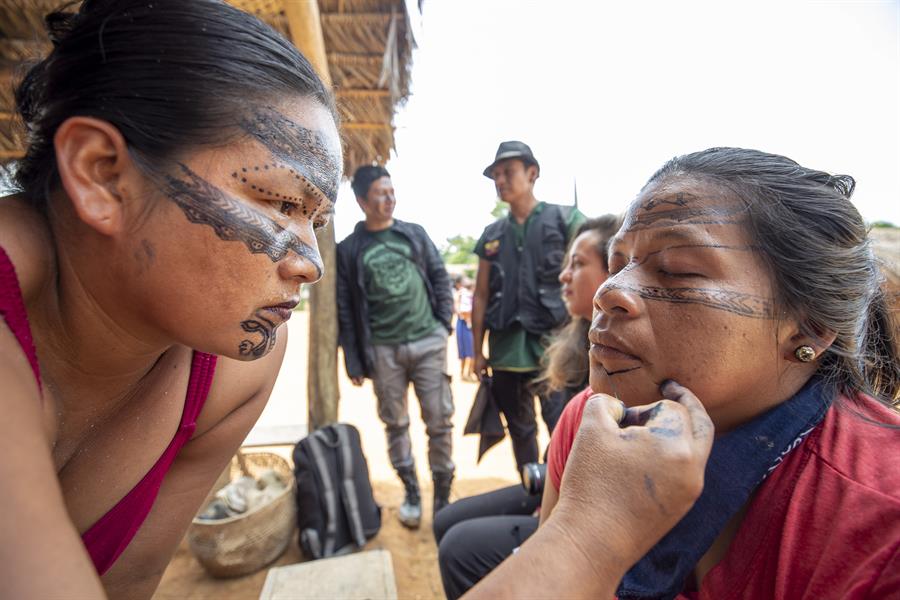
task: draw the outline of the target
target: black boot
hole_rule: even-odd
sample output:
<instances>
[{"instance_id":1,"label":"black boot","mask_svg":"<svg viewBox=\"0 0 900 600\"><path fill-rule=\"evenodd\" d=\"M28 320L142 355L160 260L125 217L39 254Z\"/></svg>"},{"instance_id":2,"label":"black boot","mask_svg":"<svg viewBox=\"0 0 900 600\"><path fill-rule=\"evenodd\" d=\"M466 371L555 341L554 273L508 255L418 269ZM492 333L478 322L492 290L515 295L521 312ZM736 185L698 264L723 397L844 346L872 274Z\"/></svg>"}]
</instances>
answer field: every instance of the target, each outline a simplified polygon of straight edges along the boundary
<instances>
[{"instance_id":1,"label":"black boot","mask_svg":"<svg viewBox=\"0 0 900 600\"><path fill-rule=\"evenodd\" d=\"M433 516L442 508L446 506L450 503L449 498L452 483L454 476L453 472L438 472L432 474L433 480Z\"/></svg>"},{"instance_id":2,"label":"black boot","mask_svg":"<svg viewBox=\"0 0 900 600\"><path fill-rule=\"evenodd\" d=\"M398 512L398 517L401 523L405 526L412 529L416 529L420 526L421 516L421 499L419 486L414 466L397 468L397 473L401 480L405 488L405 496L404 501Z\"/></svg>"}]
</instances>

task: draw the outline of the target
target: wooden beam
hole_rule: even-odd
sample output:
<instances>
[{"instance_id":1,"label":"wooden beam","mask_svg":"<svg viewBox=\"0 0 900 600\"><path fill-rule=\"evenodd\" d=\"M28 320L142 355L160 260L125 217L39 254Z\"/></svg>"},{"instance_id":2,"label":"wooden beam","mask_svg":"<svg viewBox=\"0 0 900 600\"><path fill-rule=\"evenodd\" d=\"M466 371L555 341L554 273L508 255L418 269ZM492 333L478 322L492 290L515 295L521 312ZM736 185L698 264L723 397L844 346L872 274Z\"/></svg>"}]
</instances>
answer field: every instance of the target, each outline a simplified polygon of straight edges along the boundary
<instances>
[{"instance_id":1,"label":"wooden beam","mask_svg":"<svg viewBox=\"0 0 900 600\"><path fill-rule=\"evenodd\" d=\"M347 122L342 124L342 129L351 130L383 129L389 129L393 126L389 123L361 122Z\"/></svg>"},{"instance_id":2,"label":"wooden beam","mask_svg":"<svg viewBox=\"0 0 900 600\"><path fill-rule=\"evenodd\" d=\"M349 23L358 24L365 21L381 23L387 23L392 19L392 13L364 12L359 12L355 13L327 13L322 15L322 21L326 24L342 24ZM399 12L393 15L393 19L401 19L405 16Z\"/></svg>"},{"instance_id":3,"label":"wooden beam","mask_svg":"<svg viewBox=\"0 0 900 600\"><path fill-rule=\"evenodd\" d=\"M308 403L308 428L310 432L326 424L337 421L339 394L337 375L337 349L338 329L336 301L336 247L333 223L318 232L317 239L325 270L323 278L315 285L310 288L307 395ZM332 85L319 11L318 0L284 0L283 5L292 39L297 48L308 58L329 89Z\"/></svg>"},{"instance_id":4,"label":"wooden beam","mask_svg":"<svg viewBox=\"0 0 900 600\"><path fill-rule=\"evenodd\" d=\"M353 53L349 53L329 52L327 55L327 59L336 63L340 63L376 65L380 66L383 60L383 54Z\"/></svg>"},{"instance_id":5,"label":"wooden beam","mask_svg":"<svg viewBox=\"0 0 900 600\"><path fill-rule=\"evenodd\" d=\"M310 62L328 87L332 85L327 59L319 9L318 0L283 0L283 6L293 43Z\"/></svg>"},{"instance_id":6,"label":"wooden beam","mask_svg":"<svg viewBox=\"0 0 900 600\"><path fill-rule=\"evenodd\" d=\"M24 157L25 154L23 150L12 150L0 149L0 159L18 159Z\"/></svg>"},{"instance_id":7,"label":"wooden beam","mask_svg":"<svg viewBox=\"0 0 900 600\"><path fill-rule=\"evenodd\" d=\"M390 98L391 96L390 90L382 89L371 89L349 88L345 88L343 89L337 89L335 93L339 97L353 98L360 97L367 97Z\"/></svg>"}]
</instances>

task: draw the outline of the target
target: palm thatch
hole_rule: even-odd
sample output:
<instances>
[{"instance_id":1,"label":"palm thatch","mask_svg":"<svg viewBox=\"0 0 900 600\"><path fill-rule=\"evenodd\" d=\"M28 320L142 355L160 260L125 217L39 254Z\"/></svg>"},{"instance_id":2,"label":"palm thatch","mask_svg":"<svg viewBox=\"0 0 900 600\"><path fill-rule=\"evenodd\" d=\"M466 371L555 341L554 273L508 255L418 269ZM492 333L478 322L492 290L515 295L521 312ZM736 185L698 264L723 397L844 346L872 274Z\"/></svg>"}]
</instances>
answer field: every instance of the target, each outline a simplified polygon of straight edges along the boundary
<instances>
[{"instance_id":1,"label":"palm thatch","mask_svg":"<svg viewBox=\"0 0 900 600\"><path fill-rule=\"evenodd\" d=\"M329 69L343 126L345 173L349 175L360 165L386 162L394 145L393 113L409 96L411 56L414 45L404 0L319 0L319 10ZM63 4L66 0L0 0L0 163L20 157L24 152L24 137L16 118L12 92L23 62L46 54L50 47L43 26L43 16ZM231 4L259 17L287 38L292 39L283 0L230 0Z\"/></svg>"}]
</instances>

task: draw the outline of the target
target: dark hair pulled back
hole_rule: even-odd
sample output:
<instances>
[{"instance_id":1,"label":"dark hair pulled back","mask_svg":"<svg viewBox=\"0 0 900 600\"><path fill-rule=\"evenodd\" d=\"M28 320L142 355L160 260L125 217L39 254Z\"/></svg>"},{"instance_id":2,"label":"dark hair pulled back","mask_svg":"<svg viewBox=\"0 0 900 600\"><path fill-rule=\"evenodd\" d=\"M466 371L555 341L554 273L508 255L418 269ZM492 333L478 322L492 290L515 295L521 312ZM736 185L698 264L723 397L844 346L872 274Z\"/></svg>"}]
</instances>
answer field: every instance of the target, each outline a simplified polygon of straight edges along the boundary
<instances>
[{"instance_id":1,"label":"dark hair pulled back","mask_svg":"<svg viewBox=\"0 0 900 600\"><path fill-rule=\"evenodd\" d=\"M583 387L589 376L588 335L590 320L574 315L565 327L554 335L541 360L542 373L535 381L537 389L546 394L570 388ZM594 233L594 250L606 269L608 264L608 248L610 239L617 233L622 223L622 217L618 215L609 214L588 219L579 226L572 238L565 260L568 261L572 245L577 237L586 232Z\"/></svg>"},{"instance_id":2,"label":"dark hair pulled back","mask_svg":"<svg viewBox=\"0 0 900 600\"><path fill-rule=\"evenodd\" d=\"M88 116L105 120L119 129L136 159L146 164L161 164L191 148L223 144L238 134L237 125L247 110L248 102L275 103L289 96L312 97L334 112L333 100L310 64L288 40L255 17L217 0L85 0L77 13L65 12L68 7L48 15L45 20L53 48L49 55L29 69L16 91L16 103L27 130L28 149L17 170L16 181L35 206L45 211L48 194L58 183L53 139L57 128L70 116Z\"/></svg>"},{"instance_id":3,"label":"dark hair pulled back","mask_svg":"<svg viewBox=\"0 0 900 600\"><path fill-rule=\"evenodd\" d=\"M896 403L900 397L900 363L897 326L891 315L883 284L884 279L873 251L863 219L850 200L855 186L854 178L846 175L834 175L806 168L786 157L741 148L712 148L672 159L650 178L647 184L683 177L707 180L733 192L746 203L749 230L774 279L776 307L799 320L804 334L818 339L828 332L836 333L836 339L820 358L818 372L840 392L852 399L862 392L889 404Z\"/></svg>"}]
</instances>

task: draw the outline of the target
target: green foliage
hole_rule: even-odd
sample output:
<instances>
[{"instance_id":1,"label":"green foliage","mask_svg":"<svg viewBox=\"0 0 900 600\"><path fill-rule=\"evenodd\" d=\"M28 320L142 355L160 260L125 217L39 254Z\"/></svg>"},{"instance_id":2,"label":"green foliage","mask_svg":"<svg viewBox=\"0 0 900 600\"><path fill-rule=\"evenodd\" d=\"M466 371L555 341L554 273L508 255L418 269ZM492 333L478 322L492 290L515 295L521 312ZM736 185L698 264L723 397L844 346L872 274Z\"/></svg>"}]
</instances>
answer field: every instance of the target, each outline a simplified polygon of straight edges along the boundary
<instances>
[{"instance_id":1,"label":"green foliage","mask_svg":"<svg viewBox=\"0 0 900 600\"><path fill-rule=\"evenodd\" d=\"M892 229L898 227L892 223L888 221L876 221L870 224L872 228L881 228Z\"/></svg>"},{"instance_id":2,"label":"green foliage","mask_svg":"<svg viewBox=\"0 0 900 600\"><path fill-rule=\"evenodd\" d=\"M478 239L469 236L457 235L447 239L447 243L441 248L441 254L443 259L446 264L467 264L478 263L478 258L473 252Z\"/></svg>"},{"instance_id":3,"label":"green foliage","mask_svg":"<svg viewBox=\"0 0 900 600\"><path fill-rule=\"evenodd\" d=\"M508 214L508 204L504 202L498 198L495 203L495 205L490 214L496 219L504 217Z\"/></svg>"}]
</instances>

